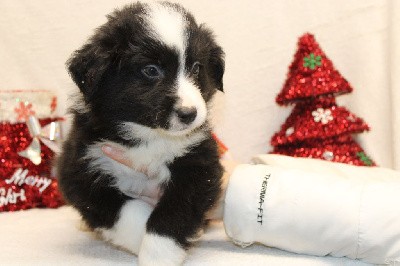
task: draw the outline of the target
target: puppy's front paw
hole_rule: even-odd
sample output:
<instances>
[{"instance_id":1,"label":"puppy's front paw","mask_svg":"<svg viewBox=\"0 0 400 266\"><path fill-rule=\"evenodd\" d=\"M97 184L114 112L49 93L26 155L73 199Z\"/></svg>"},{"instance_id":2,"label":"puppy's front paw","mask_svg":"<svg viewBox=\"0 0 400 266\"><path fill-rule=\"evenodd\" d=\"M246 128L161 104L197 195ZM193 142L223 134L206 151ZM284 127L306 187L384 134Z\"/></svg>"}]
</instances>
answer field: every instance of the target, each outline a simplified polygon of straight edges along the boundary
<instances>
[{"instance_id":1,"label":"puppy's front paw","mask_svg":"<svg viewBox=\"0 0 400 266\"><path fill-rule=\"evenodd\" d=\"M139 253L139 266L157 266L162 265L169 266L178 265L182 265L185 258L186 254L185 250L174 240L168 237L162 236L152 233L146 233L142 241Z\"/></svg>"}]
</instances>

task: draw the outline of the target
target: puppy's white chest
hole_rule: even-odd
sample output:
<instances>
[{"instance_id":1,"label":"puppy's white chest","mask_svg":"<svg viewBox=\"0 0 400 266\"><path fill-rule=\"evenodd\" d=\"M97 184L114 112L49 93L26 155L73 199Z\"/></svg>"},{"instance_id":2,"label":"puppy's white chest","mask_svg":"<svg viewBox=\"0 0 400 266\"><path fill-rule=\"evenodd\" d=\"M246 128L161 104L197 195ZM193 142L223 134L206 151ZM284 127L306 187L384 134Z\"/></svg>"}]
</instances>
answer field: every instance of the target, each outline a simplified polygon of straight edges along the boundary
<instances>
[{"instance_id":1,"label":"puppy's white chest","mask_svg":"<svg viewBox=\"0 0 400 266\"><path fill-rule=\"evenodd\" d=\"M186 136L179 137L162 134L144 140L140 145L126 149L125 155L133 163L131 168L121 164L104 155L101 151L101 146L105 144L121 146L119 144L107 142L98 142L90 147L86 157L91 159L90 165L93 170L100 169L101 171L111 175L115 178L115 185L121 191L130 196L140 195L148 182L166 183L170 180L171 174L167 165L172 162L175 158L180 157L187 153L193 145L198 143L206 137L203 131Z\"/></svg>"},{"instance_id":2,"label":"puppy's white chest","mask_svg":"<svg viewBox=\"0 0 400 266\"><path fill-rule=\"evenodd\" d=\"M167 139L159 138L161 139L152 140L151 142L147 142L137 147L130 148L127 153L127 155L130 159L132 161L133 167L136 170L145 173L149 178L158 180L160 183L167 182L170 177L170 172L167 166L170 163L177 157L184 155L190 147L188 143L176 140Z\"/></svg>"}]
</instances>

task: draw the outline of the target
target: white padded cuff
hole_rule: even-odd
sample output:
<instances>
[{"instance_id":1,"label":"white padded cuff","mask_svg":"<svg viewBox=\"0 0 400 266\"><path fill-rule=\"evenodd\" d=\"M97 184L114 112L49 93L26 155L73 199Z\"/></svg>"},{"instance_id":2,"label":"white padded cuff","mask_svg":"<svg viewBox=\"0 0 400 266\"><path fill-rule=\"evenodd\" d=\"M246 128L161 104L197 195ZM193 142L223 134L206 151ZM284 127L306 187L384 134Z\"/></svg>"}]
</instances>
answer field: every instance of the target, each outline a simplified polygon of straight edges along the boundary
<instances>
[{"instance_id":1,"label":"white padded cuff","mask_svg":"<svg viewBox=\"0 0 400 266\"><path fill-rule=\"evenodd\" d=\"M361 259L370 263L383 263L400 259L400 200L400 173L394 171L398 178L379 177L377 169L373 171L376 178L365 176L357 175L358 168L354 167L352 174L358 177L353 178L336 174L297 170L267 165L241 165L236 168L231 177L228 187L225 200L224 221L226 233L235 243L245 246L255 242L259 242L266 245L298 253L323 256L328 255L339 257L344 256L355 259ZM382 173L388 173L386 168Z\"/></svg>"}]
</instances>

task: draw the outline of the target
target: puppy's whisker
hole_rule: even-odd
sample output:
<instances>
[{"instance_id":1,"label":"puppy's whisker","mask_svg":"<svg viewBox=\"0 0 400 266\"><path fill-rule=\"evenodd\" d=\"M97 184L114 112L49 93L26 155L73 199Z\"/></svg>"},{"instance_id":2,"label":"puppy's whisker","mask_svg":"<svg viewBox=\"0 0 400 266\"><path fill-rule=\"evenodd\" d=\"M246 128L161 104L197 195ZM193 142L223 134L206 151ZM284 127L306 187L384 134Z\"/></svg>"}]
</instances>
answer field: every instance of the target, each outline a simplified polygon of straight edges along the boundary
<instances>
[{"instance_id":1,"label":"puppy's whisker","mask_svg":"<svg viewBox=\"0 0 400 266\"><path fill-rule=\"evenodd\" d=\"M155 116L155 120L157 123L158 119L158 118L160 114L162 111L161 110L157 112Z\"/></svg>"},{"instance_id":2,"label":"puppy's whisker","mask_svg":"<svg viewBox=\"0 0 400 266\"><path fill-rule=\"evenodd\" d=\"M176 96L176 92L168 92L164 95L166 95L166 97L175 98Z\"/></svg>"}]
</instances>

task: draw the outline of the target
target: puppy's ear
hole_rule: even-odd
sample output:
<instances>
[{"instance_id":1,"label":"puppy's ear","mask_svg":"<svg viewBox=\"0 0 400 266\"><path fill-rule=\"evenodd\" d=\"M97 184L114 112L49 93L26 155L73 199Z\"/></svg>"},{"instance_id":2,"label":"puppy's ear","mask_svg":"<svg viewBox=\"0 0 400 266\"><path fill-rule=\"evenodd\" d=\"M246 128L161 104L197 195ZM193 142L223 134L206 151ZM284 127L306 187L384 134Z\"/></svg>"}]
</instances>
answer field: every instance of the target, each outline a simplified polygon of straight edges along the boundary
<instances>
[{"instance_id":1,"label":"puppy's ear","mask_svg":"<svg viewBox=\"0 0 400 266\"><path fill-rule=\"evenodd\" d=\"M222 48L217 45L215 45L210 51L209 65L210 67L210 75L217 89L223 92L223 77L225 69L225 65L224 58L225 55L222 49Z\"/></svg>"},{"instance_id":2,"label":"puppy's ear","mask_svg":"<svg viewBox=\"0 0 400 266\"><path fill-rule=\"evenodd\" d=\"M66 63L68 70L73 80L79 88L83 94L86 100L90 100L98 85L104 73L108 67L110 62L109 58L109 54L101 51L102 49L98 47L92 42L86 44L80 49L74 52L71 58Z\"/></svg>"}]
</instances>

